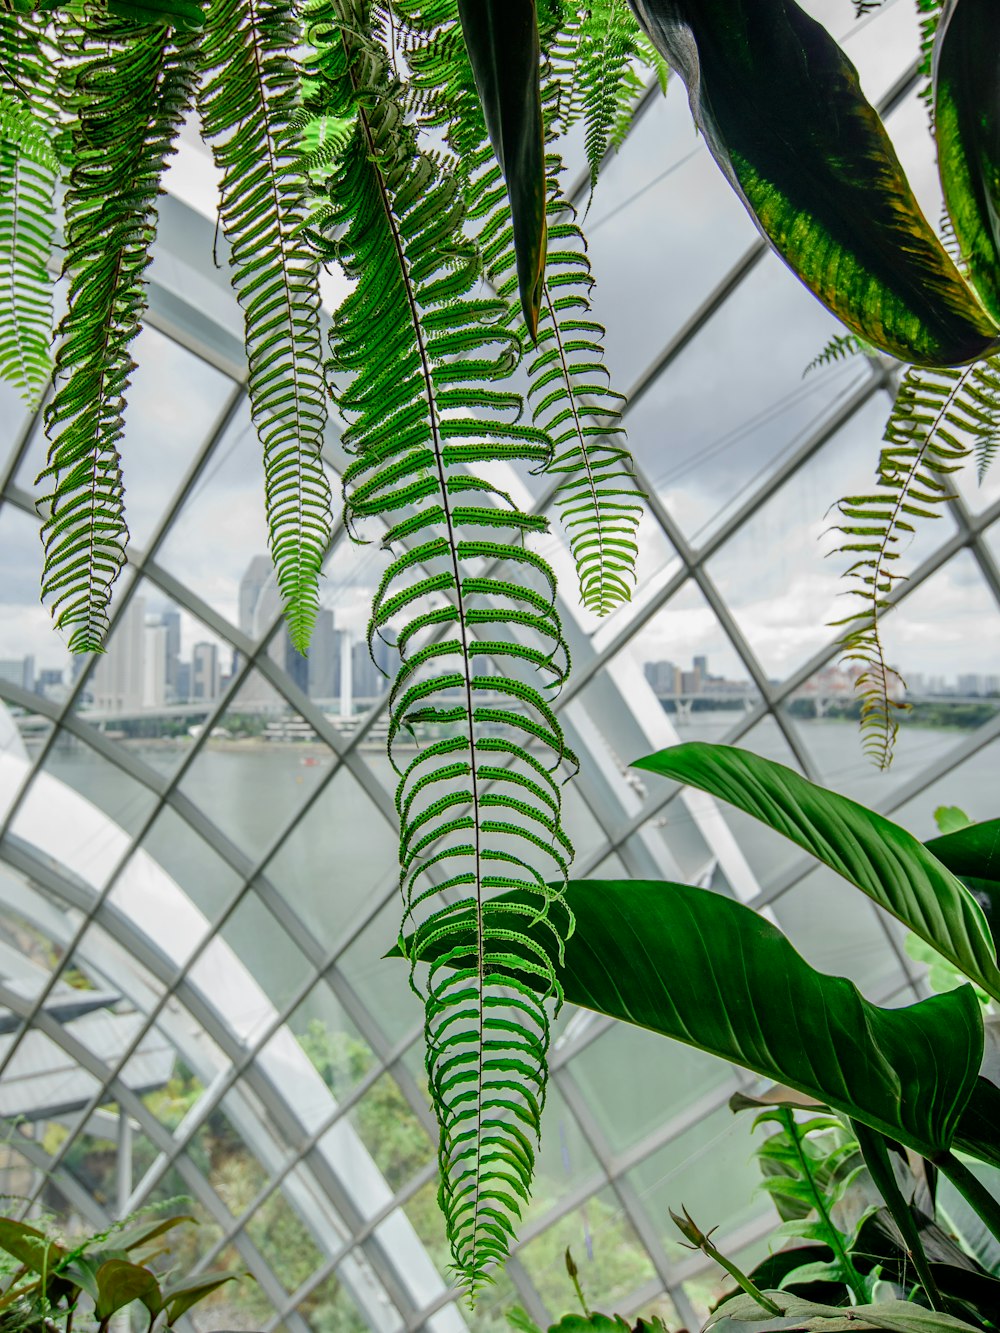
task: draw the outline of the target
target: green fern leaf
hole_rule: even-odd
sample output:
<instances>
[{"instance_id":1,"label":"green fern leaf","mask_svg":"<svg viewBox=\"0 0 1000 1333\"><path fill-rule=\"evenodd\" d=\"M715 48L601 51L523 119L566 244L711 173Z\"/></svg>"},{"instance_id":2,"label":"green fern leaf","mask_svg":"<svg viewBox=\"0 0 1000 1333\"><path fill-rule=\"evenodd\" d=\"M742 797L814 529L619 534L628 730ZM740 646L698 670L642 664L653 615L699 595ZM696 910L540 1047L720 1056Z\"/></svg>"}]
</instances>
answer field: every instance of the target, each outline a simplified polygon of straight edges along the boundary
<instances>
[{"instance_id":1,"label":"green fern leaf","mask_svg":"<svg viewBox=\"0 0 1000 1333\"><path fill-rule=\"evenodd\" d=\"M282 0L212 0L207 13L201 62L205 77L198 99L204 128L223 176L221 221L230 245L234 287L244 311L252 415L263 447L269 539L292 644L305 653L319 605L318 576L331 536L330 487L320 454L326 415L319 319L317 264L298 234L306 219L305 174L319 179L331 169L348 129L334 130L332 142L317 149L318 156L303 160L300 136L305 124L298 101L299 73L291 55L300 40L291 5ZM336 117L321 122L329 129Z\"/></svg>"},{"instance_id":2,"label":"green fern leaf","mask_svg":"<svg viewBox=\"0 0 1000 1333\"><path fill-rule=\"evenodd\" d=\"M124 399L133 367L128 345L138 332L145 306L144 277L156 223L156 202L163 167L191 96L194 77L193 38L172 38L166 29L141 26L124 20L90 17L82 30L63 20L60 28L62 93L77 116L70 129L72 164L65 199L65 270L69 279L69 309L58 330L54 397L45 415L50 444L47 465L38 480L51 488L38 502L43 514L43 596L50 600L57 626L69 630L71 652L102 651L111 588L125 560L126 529L118 448L123 432Z\"/></svg>"},{"instance_id":3,"label":"green fern leaf","mask_svg":"<svg viewBox=\"0 0 1000 1333\"><path fill-rule=\"evenodd\" d=\"M552 440L553 454L547 470L561 480L555 498L575 560L583 605L602 616L630 597L637 551L636 533L644 496L634 483L631 460L618 422L622 398L610 386L599 341L604 331L590 316L591 275L584 242L572 208L559 191L561 161L552 153L547 157L549 241L541 317L528 370L533 424ZM416 90L411 99L429 124L444 129L455 152L455 172L463 186L471 217L479 224L478 239L488 276L507 307L507 325L515 328L522 346L530 341L513 299L517 290L512 226L501 174L488 144L481 114L470 91L475 87L458 29L454 2L438 0L430 12L409 0L401 5ZM634 57L635 22L620 0L602 0L568 23L576 43L589 42L593 60L582 82L591 97L591 130L598 153L612 113L615 57L605 49L611 43L626 64ZM567 112L549 98L545 112L549 127Z\"/></svg>"},{"instance_id":4,"label":"green fern leaf","mask_svg":"<svg viewBox=\"0 0 1000 1333\"><path fill-rule=\"evenodd\" d=\"M448 968L432 964L424 984L428 1082L440 1125L440 1194L456 1269L473 1298L505 1255L528 1195L544 1096L549 1020L545 998L560 998L553 968L564 932L553 927L551 947L519 956L512 942L523 938L524 917L501 906L495 896L512 883L532 891L541 921L562 895L548 881L564 882L572 850L560 826L560 764L573 762L549 697L565 678L568 660L557 613L553 572L528 543L546 520L520 511L509 495L470 470L483 461L546 465L552 449L544 430L517 422L524 405L505 384L521 360L507 300L479 296L482 260L467 236L460 175L441 159L419 151L407 116L417 95L394 75L375 10L363 0L310 0L306 9L310 114L352 122L352 134L326 183L327 197L307 231L325 259L337 259L357 285L334 315L329 366L338 406L346 420L345 515L352 532L369 516L393 516L382 542L393 554L374 597L368 637L394 643L402 659L389 695L388 752L399 776L400 870L414 986L431 943L455 939ZM471 947L459 934L456 906L471 910L478 927ZM435 98L426 97L423 113L437 115ZM445 890L457 893L457 902L441 906Z\"/></svg>"},{"instance_id":5,"label":"green fern leaf","mask_svg":"<svg viewBox=\"0 0 1000 1333\"><path fill-rule=\"evenodd\" d=\"M52 373L50 350L53 324L52 281L48 268L52 253L58 161L52 144L54 133L50 59L45 42L45 24L28 15L16 18L0 13L0 86L0 116L0 377L13 384L32 408L36 405ZM25 89L31 87L35 102L29 105ZM53 124L44 124L43 115L53 118Z\"/></svg>"},{"instance_id":6,"label":"green fern leaf","mask_svg":"<svg viewBox=\"0 0 1000 1333\"><path fill-rule=\"evenodd\" d=\"M951 495L948 478L958 470L969 453L975 450L981 475L996 452L1000 426L1000 358L991 358L968 367L953 369L909 368L903 377L885 433L876 489L869 494L844 497L837 506L841 518L835 529L847 539L836 550L849 556L850 595L861 602L860 610L834 623L843 629L842 648L845 660L862 667L855 684L861 700L861 723L865 751L880 768L889 767L898 730L897 714L907 706L892 695L903 679L886 663L878 624L896 584L904 577L895 569L903 541L911 536L918 521L935 518Z\"/></svg>"},{"instance_id":7,"label":"green fern leaf","mask_svg":"<svg viewBox=\"0 0 1000 1333\"><path fill-rule=\"evenodd\" d=\"M58 162L52 142L52 132L29 103L0 87L0 140L18 150L19 155L54 174L58 168ZM4 72L9 70L10 49L15 46L12 20L7 15L0 15L0 23L5 31L0 36Z\"/></svg>"}]
</instances>

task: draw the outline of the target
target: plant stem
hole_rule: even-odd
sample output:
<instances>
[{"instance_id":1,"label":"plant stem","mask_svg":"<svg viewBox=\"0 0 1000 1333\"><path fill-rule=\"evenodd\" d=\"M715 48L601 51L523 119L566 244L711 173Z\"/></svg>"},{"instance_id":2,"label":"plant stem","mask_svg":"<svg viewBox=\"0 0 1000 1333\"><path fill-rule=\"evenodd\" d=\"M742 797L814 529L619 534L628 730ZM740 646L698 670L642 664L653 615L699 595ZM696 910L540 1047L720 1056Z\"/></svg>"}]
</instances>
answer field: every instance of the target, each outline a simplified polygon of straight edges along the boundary
<instances>
[{"instance_id":1,"label":"plant stem","mask_svg":"<svg viewBox=\"0 0 1000 1333\"><path fill-rule=\"evenodd\" d=\"M575 1289L584 1316L589 1319L592 1313L587 1303L579 1278L579 1272L575 1262L572 1257L571 1251L568 1246L565 1253L565 1260L567 1272Z\"/></svg>"},{"instance_id":2,"label":"plant stem","mask_svg":"<svg viewBox=\"0 0 1000 1333\"><path fill-rule=\"evenodd\" d=\"M813 1200L813 1205L826 1233L826 1243L834 1253L844 1282L850 1289L856 1304L862 1305L867 1302L869 1294L863 1277L858 1273L844 1245L843 1236L832 1221L823 1192L818 1185L803 1144L804 1135L791 1109L781 1107L779 1113L795 1151L802 1177L808 1186Z\"/></svg>"},{"instance_id":3,"label":"plant stem","mask_svg":"<svg viewBox=\"0 0 1000 1333\"><path fill-rule=\"evenodd\" d=\"M968 1166L948 1150L933 1159L936 1165L959 1191L974 1210L996 1239L1000 1242L1000 1203L980 1181Z\"/></svg>"},{"instance_id":4,"label":"plant stem","mask_svg":"<svg viewBox=\"0 0 1000 1333\"><path fill-rule=\"evenodd\" d=\"M688 1248L697 1248L727 1271L744 1291L749 1295L765 1310L773 1316L782 1317L785 1312L769 1296L765 1295L741 1269L718 1250L711 1242L710 1235L702 1232L693 1221L686 1209L682 1205L682 1217L670 1209L670 1214L676 1226L691 1244Z\"/></svg>"}]
</instances>

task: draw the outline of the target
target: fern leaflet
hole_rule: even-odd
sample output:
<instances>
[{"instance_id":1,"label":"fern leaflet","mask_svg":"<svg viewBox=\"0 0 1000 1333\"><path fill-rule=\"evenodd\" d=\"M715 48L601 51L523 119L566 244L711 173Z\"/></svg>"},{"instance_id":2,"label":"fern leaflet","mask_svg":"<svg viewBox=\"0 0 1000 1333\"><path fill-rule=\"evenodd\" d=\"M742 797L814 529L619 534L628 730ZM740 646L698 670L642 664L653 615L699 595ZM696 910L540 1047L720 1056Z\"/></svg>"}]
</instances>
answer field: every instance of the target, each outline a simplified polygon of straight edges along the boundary
<instances>
[{"instance_id":1,"label":"fern leaflet","mask_svg":"<svg viewBox=\"0 0 1000 1333\"><path fill-rule=\"evenodd\" d=\"M52 143L55 127L52 113L50 64L45 44L45 25L29 14L13 18L0 13L0 376L14 385L31 407L36 405L51 374L50 350L53 320L52 280L48 271L54 236L55 187L59 165ZM26 87L34 92L35 104L28 103ZM45 115L52 117L53 124L45 124Z\"/></svg>"},{"instance_id":2,"label":"fern leaflet","mask_svg":"<svg viewBox=\"0 0 1000 1333\"><path fill-rule=\"evenodd\" d=\"M390 692L389 754L399 776L400 880L411 941L412 980L426 952L441 939L453 941L447 964L433 963L424 987L429 1088L440 1121L440 1194L456 1269L473 1297L506 1252L528 1193L544 1096L549 1027L548 1010L530 982L560 998L553 966L565 929L552 914L573 852L560 823L559 765L572 759L549 699L568 669L551 570L527 543L546 521L521 512L501 490L469 469L497 458L545 464L551 447L543 431L518 422L518 397L502 386L521 356L504 301L475 294L482 263L464 232L464 207L456 176L417 148L375 14L365 0L310 0L306 10L314 114L353 120L354 129L309 232L325 258L337 259L358 285L335 314L331 342L336 403L350 424L342 439L353 459L344 475L346 517L351 525L381 515L391 524L382 541L393 554L374 599L368 636L395 642L401 665ZM523 917L494 896L516 884L532 893L531 917L551 924L551 949L534 948L522 933ZM462 938L461 913L471 912L476 923L473 944Z\"/></svg>"},{"instance_id":3,"label":"fern leaflet","mask_svg":"<svg viewBox=\"0 0 1000 1333\"><path fill-rule=\"evenodd\" d=\"M318 156L303 164L299 139L302 123L297 97L299 74L291 55L300 39L291 5L284 0L213 0L208 9L202 59L206 78L198 96L204 129L223 177L221 220L230 244L234 286L244 311L252 415L263 447L267 511L271 548L292 644L305 653L319 604L318 577L331 534L330 488L320 455L326 415L316 262L298 234L306 215L304 170L322 173L330 158L325 141L317 145Z\"/></svg>"},{"instance_id":4,"label":"fern leaflet","mask_svg":"<svg viewBox=\"0 0 1000 1333\"><path fill-rule=\"evenodd\" d=\"M533 422L551 438L554 452L546 470L562 479L556 498L576 566L583 605L602 616L630 597L637 554L636 528L642 511L642 492L637 489L619 421L622 397L610 387L600 344L603 329L591 318L590 295L593 284L585 243L573 210L560 191L561 160L554 153L547 156L549 247L542 308L535 345L527 366ZM517 283L512 227L503 180L488 143L452 0L439 0L429 17L425 6L398 4L413 39L409 52L417 103L428 122L445 128L456 157L456 174L464 187L470 218L479 223L478 239L487 275L507 307L507 321L524 347L530 343L516 303ZM549 123L560 111L551 98L544 108Z\"/></svg>"},{"instance_id":5,"label":"fern leaflet","mask_svg":"<svg viewBox=\"0 0 1000 1333\"><path fill-rule=\"evenodd\" d=\"M70 651L100 651L108 623L107 609L112 586L124 562L127 536L118 446L123 433L124 397L134 365L128 350L145 310L144 274L154 233L160 177L193 87L193 39L172 39L167 29L107 18L89 18L86 31L62 23L60 77L76 118L70 129L72 164L65 200L66 272L69 278L69 308L58 329L54 398L45 415L50 444L47 465L38 479L52 487L40 500L44 553L43 596L50 599L57 626L70 630Z\"/></svg>"},{"instance_id":6,"label":"fern leaflet","mask_svg":"<svg viewBox=\"0 0 1000 1333\"><path fill-rule=\"evenodd\" d=\"M878 622L896 583L903 577L893 568L900 557L900 543L912 535L916 521L935 518L951 494L947 479L974 450L982 474L995 452L1000 424L1000 358L992 358L966 367L934 369L910 366L904 375L886 429L878 469L877 487L872 493L845 497L837 506L841 520L835 528L849 540L836 549L853 559L846 573L856 583L849 593L863 602L861 609L834 624L845 627L842 642L845 660L859 663L863 669L856 682L862 705L861 723L865 751L883 769L889 765L898 728L896 713L905 706L892 697L893 683L902 679L885 661Z\"/></svg>"}]
</instances>

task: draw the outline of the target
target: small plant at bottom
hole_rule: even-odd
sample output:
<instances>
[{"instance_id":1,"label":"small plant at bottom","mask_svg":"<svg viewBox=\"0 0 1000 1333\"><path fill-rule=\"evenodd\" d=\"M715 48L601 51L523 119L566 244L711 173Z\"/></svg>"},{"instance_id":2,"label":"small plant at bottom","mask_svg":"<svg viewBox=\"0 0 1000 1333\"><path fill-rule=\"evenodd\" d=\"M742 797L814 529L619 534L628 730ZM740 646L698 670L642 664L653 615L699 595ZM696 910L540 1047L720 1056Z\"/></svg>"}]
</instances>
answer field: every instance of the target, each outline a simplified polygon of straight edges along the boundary
<instances>
[{"instance_id":1,"label":"small plant at bottom","mask_svg":"<svg viewBox=\"0 0 1000 1333\"><path fill-rule=\"evenodd\" d=\"M148 1313L148 1330L172 1328L179 1318L225 1283L248 1274L238 1271L210 1271L186 1276L157 1273L149 1266L166 1252L162 1237L175 1227L196 1222L189 1216L171 1216L66 1241L12 1217L0 1217L0 1250L17 1265L2 1283L0 1294L0 1333L72 1333L74 1320L81 1316L100 1333L104 1333L115 1314L138 1302Z\"/></svg>"}]
</instances>

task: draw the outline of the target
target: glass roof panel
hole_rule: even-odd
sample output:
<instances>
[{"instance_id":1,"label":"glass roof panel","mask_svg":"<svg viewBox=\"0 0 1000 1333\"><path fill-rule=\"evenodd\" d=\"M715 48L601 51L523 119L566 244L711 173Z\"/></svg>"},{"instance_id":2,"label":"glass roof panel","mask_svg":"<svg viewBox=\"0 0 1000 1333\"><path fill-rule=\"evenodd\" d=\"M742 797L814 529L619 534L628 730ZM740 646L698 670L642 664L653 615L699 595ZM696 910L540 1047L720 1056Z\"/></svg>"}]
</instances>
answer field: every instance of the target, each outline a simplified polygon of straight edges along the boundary
<instances>
[{"instance_id":1,"label":"glass roof panel","mask_svg":"<svg viewBox=\"0 0 1000 1333\"><path fill-rule=\"evenodd\" d=\"M751 1264L774 1217L757 1184L748 1120L731 1118L725 1102L748 1077L693 1050L566 1005L553 1025L553 1068L534 1198L511 1266L471 1313L449 1293L421 1044L422 1013L402 962L381 958L400 928L391 770L384 752L386 683L363 643L368 604L385 563L374 524L360 546L339 530L325 566L317 631L307 659L289 649L268 557L258 448L244 402L222 423L235 384L195 352L232 362L231 328L210 348L212 309L185 311L199 270L221 292L209 255L212 224L173 198L150 293L157 330L144 334L129 415L129 514L144 564L121 578L109 654L72 665L38 598L38 525L26 495L46 451L40 430L30 437L0 512L0 698L0 809L12 807L35 756L44 756L0 848L34 873L0 865L0 978L21 988L18 1014L52 982L45 1014L30 1031L0 1034L0 1061L18 1046L0 1091L23 1100L30 1117L0 1153L0 1186L37 1193L61 1216L106 1223L122 1201L196 1214L200 1228L176 1235L179 1263L250 1268L257 1280L227 1285L196 1312L197 1329L508 1333L507 1311L517 1303L543 1324L575 1304L561 1256L570 1243L593 1304L692 1324L720 1282L705 1258L681 1250L666 1209L685 1203ZM906 1003L924 973L905 956L903 933L855 892L754 821L628 767L637 756L684 739L726 740L769 756L889 810L927 837L940 802L986 817L998 757L1000 577L1000 524L976 536L1000 490L962 479L969 547L911 587L885 623L886 646L907 677L914 709L904 721L895 769L882 777L862 759L847 679L819 660L833 653L839 570L816 539L844 491L869 487L889 403L863 358L802 373L835 327L775 258L751 265L710 317L694 314L758 237L694 133L679 80L665 102L656 96L607 170L585 221L617 388L650 378L628 415L641 475L661 510L644 518L636 600L601 623L576 609L571 561L558 522L545 545L564 583L562 609L578 675L556 704L584 770L564 796L578 874L677 878L762 903L814 963L850 975L884 1003ZM869 93L881 97L915 57L913 5L894 0L856 24L851 0L807 0L856 58ZM924 105L910 95L890 122L932 220L938 194ZM945 516L903 553L914 570L958 530ZM25 414L0 394L0 451L12 449ZM44 1085L26 1083L21 1050L45 1054ZM539 505L549 478L509 482ZM75 689L73 731L49 739ZM325 450L328 463L344 464L334 423ZM667 345L687 325L691 341L679 352Z\"/></svg>"}]
</instances>

